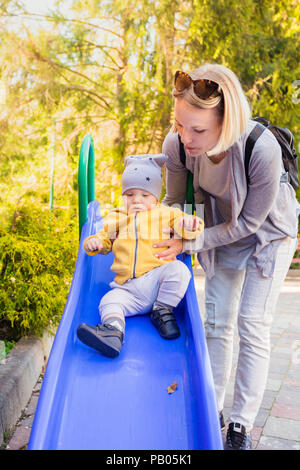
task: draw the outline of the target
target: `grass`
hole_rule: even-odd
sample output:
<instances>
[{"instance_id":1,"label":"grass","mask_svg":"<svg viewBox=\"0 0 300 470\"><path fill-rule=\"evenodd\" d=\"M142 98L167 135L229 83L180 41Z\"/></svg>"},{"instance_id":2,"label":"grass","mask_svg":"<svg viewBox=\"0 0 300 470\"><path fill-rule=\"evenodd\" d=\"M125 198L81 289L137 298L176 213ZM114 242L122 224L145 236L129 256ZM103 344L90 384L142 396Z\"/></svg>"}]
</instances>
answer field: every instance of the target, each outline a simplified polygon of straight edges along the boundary
<instances>
[{"instance_id":1,"label":"grass","mask_svg":"<svg viewBox=\"0 0 300 470\"><path fill-rule=\"evenodd\" d=\"M16 342L14 341L8 341L4 340L5 346L5 352L7 355L14 346L15 346Z\"/></svg>"},{"instance_id":2,"label":"grass","mask_svg":"<svg viewBox=\"0 0 300 470\"><path fill-rule=\"evenodd\" d=\"M3 339L5 340L0 340L0 361L6 357L14 346L15 346L16 342L15 341L7 340Z\"/></svg>"}]
</instances>

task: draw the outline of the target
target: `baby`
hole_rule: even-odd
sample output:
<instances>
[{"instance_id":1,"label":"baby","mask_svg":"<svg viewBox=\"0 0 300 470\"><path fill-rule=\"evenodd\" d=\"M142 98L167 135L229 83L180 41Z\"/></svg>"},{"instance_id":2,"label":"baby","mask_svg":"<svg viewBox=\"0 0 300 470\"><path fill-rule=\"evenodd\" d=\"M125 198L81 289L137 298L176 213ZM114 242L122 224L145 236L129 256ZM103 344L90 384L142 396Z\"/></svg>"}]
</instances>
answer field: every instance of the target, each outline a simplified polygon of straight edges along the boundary
<instances>
[{"instance_id":1,"label":"baby","mask_svg":"<svg viewBox=\"0 0 300 470\"><path fill-rule=\"evenodd\" d=\"M103 228L95 235L88 237L83 244L87 255L106 254L113 250L114 258L111 270L117 274L110 284L111 290L102 297L99 307L102 324L95 326L81 324L77 329L77 335L82 342L109 357L115 357L119 355L123 343L126 317L151 312L150 320L164 339L176 339L180 333L173 311L183 297L187 289L191 275L186 265L178 260L161 260L155 255L163 249L156 248L155 243L169 238L168 229L172 228L175 236L187 239L194 239L202 233L204 226L203 221L197 217L185 215L180 209L162 205L158 202L160 198L162 187L162 179L161 168L167 159L166 154L129 156L125 160L125 168L122 178L122 193L124 208L118 208L110 212L103 220Z\"/></svg>"}]
</instances>

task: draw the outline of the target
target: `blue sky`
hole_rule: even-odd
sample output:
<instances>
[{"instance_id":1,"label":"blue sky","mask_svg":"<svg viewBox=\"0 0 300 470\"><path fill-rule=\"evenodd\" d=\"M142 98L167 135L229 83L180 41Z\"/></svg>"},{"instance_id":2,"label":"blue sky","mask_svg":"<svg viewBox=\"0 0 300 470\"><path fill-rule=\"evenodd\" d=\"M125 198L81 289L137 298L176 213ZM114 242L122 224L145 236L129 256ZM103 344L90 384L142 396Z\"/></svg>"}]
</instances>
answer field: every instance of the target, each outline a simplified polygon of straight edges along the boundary
<instances>
[{"instance_id":1,"label":"blue sky","mask_svg":"<svg viewBox=\"0 0 300 470\"><path fill-rule=\"evenodd\" d=\"M55 2L55 0L22 0L22 2L26 8L28 12L33 13L44 14L49 12L49 10L53 9ZM61 11L65 13L67 12L69 7L73 2L73 0L62 0L60 3L60 7Z\"/></svg>"}]
</instances>

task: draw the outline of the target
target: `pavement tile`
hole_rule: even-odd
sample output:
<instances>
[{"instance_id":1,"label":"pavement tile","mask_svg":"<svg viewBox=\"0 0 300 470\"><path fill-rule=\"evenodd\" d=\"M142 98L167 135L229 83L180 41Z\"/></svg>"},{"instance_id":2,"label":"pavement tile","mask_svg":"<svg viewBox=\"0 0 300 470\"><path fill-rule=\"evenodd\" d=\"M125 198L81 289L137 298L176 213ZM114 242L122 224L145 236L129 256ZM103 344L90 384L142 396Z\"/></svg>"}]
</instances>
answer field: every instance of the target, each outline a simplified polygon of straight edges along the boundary
<instances>
[{"instance_id":1,"label":"pavement tile","mask_svg":"<svg viewBox=\"0 0 300 470\"><path fill-rule=\"evenodd\" d=\"M291 364L287 373L285 377L285 379L287 379L300 380L300 368L299 364L297 365Z\"/></svg>"},{"instance_id":2,"label":"pavement tile","mask_svg":"<svg viewBox=\"0 0 300 470\"><path fill-rule=\"evenodd\" d=\"M37 382L33 390L34 393L39 393L41 389L42 383L42 378L40 378Z\"/></svg>"},{"instance_id":3,"label":"pavement tile","mask_svg":"<svg viewBox=\"0 0 300 470\"><path fill-rule=\"evenodd\" d=\"M270 413L270 410L260 407L259 411L256 417L254 424L254 426L259 427L263 427Z\"/></svg>"},{"instance_id":4,"label":"pavement tile","mask_svg":"<svg viewBox=\"0 0 300 470\"><path fill-rule=\"evenodd\" d=\"M31 429L28 427L21 425L20 424L15 430L13 435L6 448L8 450L22 450L26 448L29 440Z\"/></svg>"},{"instance_id":5,"label":"pavement tile","mask_svg":"<svg viewBox=\"0 0 300 470\"><path fill-rule=\"evenodd\" d=\"M295 339L299 338L299 334L294 332L287 332L286 330L285 335L286 337L290 337L291 339ZM299 315L299 310L298 313ZM299 282L300 284L300 281ZM299 289L300 291L300 288Z\"/></svg>"},{"instance_id":6,"label":"pavement tile","mask_svg":"<svg viewBox=\"0 0 300 470\"><path fill-rule=\"evenodd\" d=\"M270 341L271 349L272 352L274 346L277 344L278 338L281 336L279 335L272 335L271 333L270 337Z\"/></svg>"},{"instance_id":7,"label":"pavement tile","mask_svg":"<svg viewBox=\"0 0 300 470\"><path fill-rule=\"evenodd\" d=\"M290 386L292 385L283 384L276 398L276 401L280 403L289 405L300 406L300 387Z\"/></svg>"},{"instance_id":8,"label":"pavement tile","mask_svg":"<svg viewBox=\"0 0 300 470\"><path fill-rule=\"evenodd\" d=\"M268 377L266 386L266 390L273 391L279 391L280 387L281 387L281 383L282 383L280 379L275 379Z\"/></svg>"},{"instance_id":9,"label":"pavement tile","mask_svg":"<svg viewBox=\"0 0 300 470\"><path fill-rule=\"evenodd\" d=\"M21 420L19 424L23 426L30 427L31 429L33 422L34 418L34 414L33 414L29 416L26 416Z\"/></svg>"},{"instance_id":10,"label":"pavement tile","mask_svg":"<svg viewBox=\"0 0 300 470\"><path fill-rule=\"evenodd\" d=\"M284 359L287 358L289 362L290 361L292 357L293 351L292 347L285 347L276 345L272 350L272 354L271 352L273 358L280 358Z\"/></svg>"},{"instance_id":11,"label":"pavement tile","mask_svg":"<svg viewBox=\"0 0 300 470\"><path fill-rule=\"evenodd\" d=\"M277 345L283 347L291 347L291 346L295 340L296 341L299 337L299 334L288 334L285 332L278 340Z\"/></svg>"},{"instance_id":12,"label":"pavement tile","mask_svg":"<svg viewBox=\"0 0 300 470\"><path fill-rule=\"evenodd\" d=\"M256 450L300 450L300 442L293 441L291 440L281 439L262 435L256 448Z\"/></svg>"},{"instance_id":13,"label":"pavement tile","mask_svg":"<svg viewBox=\"0 0 300 470\"><path fill-rule=\"evenodd\" d=\"M39 396L35 394L33 394L25 410L25 414L27 415L31 415L35 413L35 411L37 404Z\"/></svg>"},{"instance_id":14,"label":"pavement tile","mask_svg":"<svg viewBox=\"0 0 300 470\"><path fill-rule=\"evenodd\" d=\"M295 379L287 377L285 378L284 378L282 383L285 384L293 385L299 387L300 387L300 381L299 379Z\"/></svg>"},{"instance_id":15,"label":"pavement tile","mask_svg":"<svg viewBox=\"0 0 300 470\"><path fill-rule=\"evenodd\" d=\"M286 373L287 370L289 366L290 358L289 360L284 358L278 357L274 354L274 356L271 352L271 358L269 368L269 372L274 373L272 372L277 372Z\"/></svg>"},{"instance_id":16,"label":"pavement tile","mask_svg":"<svg viewBox=\"0 0 300 470\"><path fill-rule=\"evenodd\" d=\"M300 425L299 421L294 420L285 418L278 418L273 416L269 416L264 427L263 431L263 435L266 436L274 437L289 440L295 441L299 441L300 445Z\"/></svg>"},{"instance_id":17,"label":"pavement tile","mask_svg":"<svg viewBox=\"0 0 300 470\"><path fill-rule=\"evenodd\" d=\"M287 376L282 374L282 373L273 372L268 374L268 378L272 379L273 380L279 380L280 382L284 381L282 380Z\"/></svg>"},{"instance_id":18,"label":"pavement tile","mask_svg":"<svg viewBox=\"0 0 300 470\"><path fill-rule=\"evenodd\" d=\"M260 438L262 433L263 427L254 426L252 429L252 433L251 431L252 436L252 440L255 441L259 441Z\"/></svg>"},{"instance_id":19,"label":"pavement tile","mask_svg":"<svg viewBox=\"0 0 300 470\"><path fill-rule=\"evenodd\" d=\"M286 333L291 333L297 334L297 335L299 339L300 333L300 322L297 318L297 320L293 321L292 325L286 330ZM298 314L299 316L299 312L298 310Z\"/></svg>"},{"instance_id":20,"label":"pavement tile","mask_svg":"<svg viewBox=\"0 0 300 470\"><path fill-rule=\"evenodd\" d=\"M299 428L300 426L300 406L287 405L285 404L275 402L271 410L271 416L286 418L297 420L299 420Z\"/></svg>"},{"instance_id":21,"label":"pavement tile","mask_svg":"<svg viewBox=\"0 0 300 470\"><path fill-rule=\"evenodd\" d=\"M274 401L276 398L277 393L273 391L267 390L265 390L262 402L261 404L261 408L267 409L271 409L272 406Z\"/></svg>"}]
</instances>

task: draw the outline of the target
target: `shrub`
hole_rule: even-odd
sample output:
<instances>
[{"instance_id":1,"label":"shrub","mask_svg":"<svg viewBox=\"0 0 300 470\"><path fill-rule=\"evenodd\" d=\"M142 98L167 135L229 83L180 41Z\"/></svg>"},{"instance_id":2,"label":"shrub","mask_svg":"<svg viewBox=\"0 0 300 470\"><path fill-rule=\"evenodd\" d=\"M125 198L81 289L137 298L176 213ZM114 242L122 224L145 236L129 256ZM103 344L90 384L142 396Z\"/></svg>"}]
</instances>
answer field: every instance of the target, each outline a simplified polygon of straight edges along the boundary
<instances>
[{"instance_id":1,"label":"shrub","mask_svg":"<svg viewBox=\"0 0 300 470\"><path fill-rule=\"evenodd\" d=\"M76 217L72 214L57 211L50 214L38 207L23 206L12 216L12 227L10 231L1 235L0 240L1 279L0 284L0 330L9 331L9 336L14 339L27 334L35 334L40 335L45 329L54 330L58 324L62 314L70 286L74 269L78 247L78 237Z\"/></svg>"}]
</instances>

